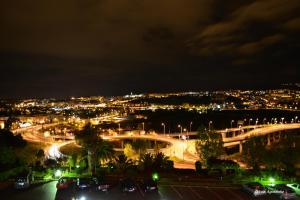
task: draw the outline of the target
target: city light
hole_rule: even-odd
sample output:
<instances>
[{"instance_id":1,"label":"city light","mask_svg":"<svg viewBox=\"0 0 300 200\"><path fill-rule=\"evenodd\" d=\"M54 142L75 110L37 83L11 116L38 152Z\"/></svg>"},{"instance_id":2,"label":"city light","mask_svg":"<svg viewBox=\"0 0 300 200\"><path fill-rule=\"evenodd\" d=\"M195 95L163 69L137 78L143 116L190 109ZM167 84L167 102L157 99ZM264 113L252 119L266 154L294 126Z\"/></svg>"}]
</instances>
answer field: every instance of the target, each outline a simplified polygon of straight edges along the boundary
<instances>
[{"instance_id":1,"label":"city light","mask_svg":"<svg viewBox=\"0 0 300 200\"><path fill-rule=\"evenodd\" d=\"M152 179L155 181L159 180L159 176L158 173L153 173L152 175Z\"/></svg>"},{"instance_id":2,"label":"city light","mask_svg":"<svg viewBox=\"0 0 300 200\"><path fill-rule=\"evenodd\" d=\"M61 170L56 170L54 175L56 176L54 177L61 177L62 173Z\"/></svg>"}]
</instances>

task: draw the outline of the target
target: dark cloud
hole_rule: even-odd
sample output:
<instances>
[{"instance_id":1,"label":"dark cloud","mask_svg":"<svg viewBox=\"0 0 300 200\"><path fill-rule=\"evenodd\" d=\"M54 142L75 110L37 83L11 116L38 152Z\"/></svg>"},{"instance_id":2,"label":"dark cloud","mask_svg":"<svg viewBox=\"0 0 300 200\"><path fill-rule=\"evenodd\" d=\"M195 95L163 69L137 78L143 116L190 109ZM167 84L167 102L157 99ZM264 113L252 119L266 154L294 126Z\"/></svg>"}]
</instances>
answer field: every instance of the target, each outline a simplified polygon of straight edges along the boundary
<instances>
[{"instance_id":1,"label":"dark cloud","mask_svg":"<svg viewBox=\"0 0 300 200\"><path fill-rule=\"evenodd\" d=\"M285 27L297 29L299 13L296 11L300 9L300 3L296 0L292 0L287 3L287 2L279 0L264 0L262 1L254 1L246 5L239 7L231 13L229 13L225 19L219 22L209 25L201 31L193 39L188 42L188 46L192 48L193 52L203 55L224 54L235 54L236 52L244 55L251 54L262 51L268 46L271 46L283 41L285 36L289 34L281 30Z\"/></svg>"},{"instance_id":2,"label":"dark cloud","mask_svg":"<svg viewBox=\"0 0 300 200\"><path fill-rule=\"evenodd\" d=\"M300 4L298 0L283 1L279 0L230 0L226 1L212 0L113 0L46 0L42 1L28 0L0 1L0 68L2 77L0 82L1 96L53 96L106 94L104 95L122 94L132 91L146 92L151 91L168 91L210 89L242 87L252 85L262 86L297 80L299 57L294 53L299 51L299 11ZM264 77L272 69L277 69L269 75L269 83L264 83ZM260 76L254 73L262 68ZM279 76L284 73L286 77Z\"/></svg>"}]
</instances>

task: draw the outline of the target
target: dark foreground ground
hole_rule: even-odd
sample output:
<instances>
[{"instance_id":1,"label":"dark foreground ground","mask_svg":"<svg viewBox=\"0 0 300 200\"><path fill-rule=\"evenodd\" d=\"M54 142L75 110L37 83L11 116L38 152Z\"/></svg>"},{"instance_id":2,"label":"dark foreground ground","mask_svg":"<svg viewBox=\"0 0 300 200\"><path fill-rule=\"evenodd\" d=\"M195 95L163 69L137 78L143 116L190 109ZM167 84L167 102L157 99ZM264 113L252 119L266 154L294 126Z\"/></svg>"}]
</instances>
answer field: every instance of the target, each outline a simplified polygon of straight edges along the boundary
<instances>
[{"instance_id":1,"label":"dark foreground ground","mask_svg":"<svg viewBox=\"0 0 300 200\"><path fill-rule=\"evenodd\" d=\"M110 199L115 200L140 200L144 199L151 200L185 200L183 199L192 200L243 200L254 199L253 197L241 190L240 186L236 186L224 183L218 180L191 180L187 182L180 180L171 180L165 179L160 181L158 187L159 187L158 192L148 193L144 192L138 184L137 191L130 193L122 193L117 182L109 192L86 192L79 195L79 197L84 197L78 200L97 200L101 199L106 200ZM10 188L0 192L0 199L17 200L71 200L74 195L74 191L70 189L56 191L56 181L51 182L31 187L30 189L20 191ZM274 200L279 198L274 195L266 195L255 199L260 200Z\"/></svg>"}]
</instances>

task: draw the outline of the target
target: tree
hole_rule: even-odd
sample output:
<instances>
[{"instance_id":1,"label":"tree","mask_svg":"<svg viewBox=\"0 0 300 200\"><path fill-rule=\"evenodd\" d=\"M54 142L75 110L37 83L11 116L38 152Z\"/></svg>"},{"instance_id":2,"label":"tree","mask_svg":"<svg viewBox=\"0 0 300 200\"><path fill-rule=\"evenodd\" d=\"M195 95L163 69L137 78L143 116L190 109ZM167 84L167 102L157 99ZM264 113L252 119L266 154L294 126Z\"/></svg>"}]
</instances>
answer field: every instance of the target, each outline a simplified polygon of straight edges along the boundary
<instances>
[{"instance_id":1,"label":"tree","mask_svg":"<svg viewBox=\"0 0 300 200\"><path fill-rule=\"evenodd\" d=\"M115 152L112 146L109 142L105 141L102 141L101 145L98 147L97 152L97 157L100 161L101 164L101 161L107 161L113 158L115 154Z\"/></svg>"},{"instance_id":2,"label":"tree","mask_svg":"<svg viewBox=\"0 0 300 200\"><path fill-rule=\"evenodd\" d=\"M200 161L196 161L195 164L195 169L197 173L200 173L202 169L202 165Z\"/></svg>"},{"instance_id":3,"label":"tree","mask_svg":"<svg viewBox=\"0 0 300 200\"><path fill-rule=\"evenodd\" d=\"M67 164L69 168L70 173L72 171L72 167L73 169L76 165L77 161L77 154L71 154L73 155L69 156L68 155Z\"/></svg>"},{"instance_id":4,"label":"tree","mask_svg":"<svg viewBox=\"0 0 300 200\"><path fill-rule=\"evenodd\" d=\"M259 170L261 164L262 166L263 162L263 161L265 157L266 153L265 145L263 137L252 137L244 143L243 147L242 158L243 156L243 161L248 164L251 168L255 170Z\"/></svg>"},{"instance_id":5,"label":"tree","mask_svg":"<svg viewBox=\"0 0 300 200\"><path fill-rule=\"evenodd\" d=\"M138 154L140 158L142 156L140 155L145 153L147 148L147 144L145 140L137 140L133 142L132 145L133 148Z\"/></svg>"},{"instance_id":6,"label":"tree","mask_svg":"<svg viewBox=\"0 0 300 200\"><path fill-rule=\"evenodd\" d=\"M282 138L281 142L273 144L270 148L266 149L265 154L265 156L263 160L265 164L268 169L280 171L284 170L288 175L292 175L295 173L295 169L294 165L298 162L299 155L298 153L300 149L299 147L296 147L295 139L294 136L288 135L287 134L286 138Z\"/></svg>"},{"instance_id":7,"label":"tree","mask_svg":"<svg viewBox=\"0 0 300 200\"><path fill-rule=\"evenodd\" d=\"M166 168L168 159L170 158L166 156L161 152L160 152L158 153L157 153L154 155L153 168L158 171L164 168Z\"/></svg>"},{"instance_id":8,"label":"tree","mask_svg":"<svg viewBox=\"0 0 300 200\"><path fill-rule=\"evenodd\" d=\"M96 128L94 127L89 123L81 130L77 133L75 135L76 142L83 147L83 149L87 152L88 168L89 173L95 174L97 165L96 164L98 158L104 159L104 160L113 155L113 148L107 142L103 141L103 139L98 136L98 132Z\"/></svg>"},{"instance_id":9,"label":"tree","mask_svg":"<svg viewBox=\"0 0 300 200\"><path fill-rule=\"evenodd\" d=\"M150 172L153 166L154 160L154 159L151 153L147 153L145 154L141 157L140 158L140 163L142 166L144 171L149 172Z\"/></svg>"},{"instance_id":10,"label":"tree","mask_svg":"<svg viewBox=\"0 0 300 200\"><path fill-rule=\"evenodd\" d=\"M126 143L124 147L124 153L126 156L130 158L135 159L137 158L137 154L136 153L132 147L133 146L129 143Z\"/></svg>"},{"instance_id":11,"label":"tree","mask_svg":"<svg viewBox=\"0 0 300 200\"><path fill-rule=\"evenodd\" d=\"M17 160L17 158L12 148L10 147L5 147L5 146L0 148L0 168L1 170L5 170L10 167L12 167Z\"/></svg>"},{"instance_id":12,"label":"tree","mask_svg":"<svg viewBox=\"0 0 300 200\"><path fill-rule=\"evenodd\" d=\"M122 173L125 173L127 169L128 169L133 166L133 161L126 156L127 155L121 154L117 156L114 160L114 162L113 162L117 170L118 171Z\"/></svg>"},{"instance_id":13,"label":"tree","mask_svg":"<svg viewBox=\"0 0 300 200\"><path fill-rule=\"evenodd\" d=\"M207 164L207 160L211 157L218 157L224 153L223 143L221 134L217 133L213 131L209 131L206 129L202 127L201 126L198 130L198 138L199 138L196 142L196 150L201 160L206 164Z\"/></svg>"}]
</instances>

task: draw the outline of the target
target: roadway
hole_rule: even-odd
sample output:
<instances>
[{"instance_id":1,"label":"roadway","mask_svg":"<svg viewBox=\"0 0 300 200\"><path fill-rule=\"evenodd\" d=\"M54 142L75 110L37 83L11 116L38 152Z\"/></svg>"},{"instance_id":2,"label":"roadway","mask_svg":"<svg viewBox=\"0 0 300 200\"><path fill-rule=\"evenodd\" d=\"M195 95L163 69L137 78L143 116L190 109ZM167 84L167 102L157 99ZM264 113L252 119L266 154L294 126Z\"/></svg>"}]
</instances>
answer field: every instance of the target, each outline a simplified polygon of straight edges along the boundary
<instances>
[{"instance_id":1,"label":"roadway","mask_svg":"<svg viewBox=\"0 0 300 200\"><path fill-rule=\"evenodd\" d=\"M16 190L12 188L9 188L5 190L0 191L0 193L1 199L18 200L54 200L56 195L56 181L53 181L48 183L36 185L29 188L30 189L22 190Z\"/></svg>"},{"instance_id":2,"label":"roadway","mask_svg":"<svg viewBox=\"0 0 300 200\"><path fill-rule=\"evenodd\" d=\"M239 144L240 141L244 141L250 138L250 137L263 136L272 133L287 130L296 129L300 129L300 123L293 123L289 124L281 124L271 125L255 129L245 133L238 135L234 137L223 138L224 146L226 147L233 146Z\"/></svg>"},{"instance_id":3,"label":"roadway","mask_svg":"<svg viewBox=\"0 0 300 200\"><path fill-rule=\"evenodd\" d=\"M198 158L195 153L195 148L190 146L195 144L190 141L178 139L172 137L179 135L184 135L184 133L176 134L170 134L170 136L163 134L159 134L154 133L145 135L141 134L130 134L109 136L103 135L101 137L106 140L121 139L143 139L160 141L165 142L170 144L168 148L162 149L162 152L169 156L175 156L183 160L179 162L175 162L175 167L186 168L194 168L194 163ZM223 137L224 146L228 147L236 145L252 136L263 136L273 132L284 131L282 130L299 129L300 127L300 123L294 123L290 124L280 124L264 125L246 126L242 129L254 129L232 137ZM52 137L45 138L42 134L38 134L37 132L40 128L44 127L48 127L57 125L57 123L52 123L54 124L40 125L18 129L13 132L23 132L22 136L28 141L37 142L43 142L49 144L49 146L45 148L46 155L52 157L59 154L59 148L74 141L74 139L67 142L54 142ZM232 129L220 130L218 131L220 134L225 132L241 130L238 128L230 128ZM188 133L191 135L196 133Z\"/></svg>"}]
</instances>

